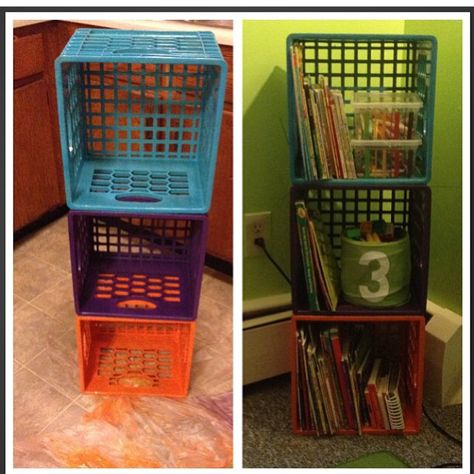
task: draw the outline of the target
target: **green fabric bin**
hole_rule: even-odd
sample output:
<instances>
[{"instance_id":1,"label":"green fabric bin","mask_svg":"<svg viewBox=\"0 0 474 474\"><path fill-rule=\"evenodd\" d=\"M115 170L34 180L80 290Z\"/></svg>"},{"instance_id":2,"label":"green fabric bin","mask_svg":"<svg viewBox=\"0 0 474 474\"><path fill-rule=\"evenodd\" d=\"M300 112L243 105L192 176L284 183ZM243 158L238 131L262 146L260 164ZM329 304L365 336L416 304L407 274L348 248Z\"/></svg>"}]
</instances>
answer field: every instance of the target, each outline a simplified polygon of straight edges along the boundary
<instances>
[{"instance_id":1,"label":"green fabric bin","mask_svg":"<svg viewBox=\"0 0 474 474\"><path fill-rule=\"evenodd\" d=\"M359 241L347 238L344 233L341 237L341 283L344 299L349 303L359 306L382 308L397 307L408 303L410 296L410 284L411 264L409 235L405 232L402 238L391 242L375 242Z\"/></svg>"}]
</instances>

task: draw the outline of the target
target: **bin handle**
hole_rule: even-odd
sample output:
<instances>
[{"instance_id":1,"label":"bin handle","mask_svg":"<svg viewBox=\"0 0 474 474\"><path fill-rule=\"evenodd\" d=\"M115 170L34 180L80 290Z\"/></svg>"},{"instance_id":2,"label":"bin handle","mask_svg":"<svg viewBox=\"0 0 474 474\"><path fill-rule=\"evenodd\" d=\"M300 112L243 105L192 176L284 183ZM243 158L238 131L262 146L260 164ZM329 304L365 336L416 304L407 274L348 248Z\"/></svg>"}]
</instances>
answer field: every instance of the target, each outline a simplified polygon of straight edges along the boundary
<instances>
[{"instance_id":1,"label":"bin handle","mask_svg":"<svg viewBox=\"0 0 474 474\"><path fill-rule=\"evenodd\" d=\"M138 47L130 48L116 49L111 51L112 54L123 55L136 55L141 56L145 55L150 56L157 56L170 54L175 53L180 50L177 46L173 46L169 46L164 48L162 47L158 48L154 47L150 47L136 48Z\"/></svg>"},{"instance_id":2,"label":"bin handle","mask_svg":"<svg viewBox=\"0 0 474 474\"><path fill-rule=\"evenodd\" d=\"M120 386L135 387L148 387L153 384L153 380L148 375L136 372L138 373L130 373L122 376L118 378L118 382Z\"/></svg>"},{"instance_id":3,"label":"bin handle","mask_svg":"<svg viewBox=\"0 0 474 474\"><path fill-rule=\"evenodd\" d=\"M161 201L162 199L161 197L149 195L139 194L119 194L115 196L116 200L125 202L129 202L150 203L156 203Z\"/></svg>"}]
</instances>

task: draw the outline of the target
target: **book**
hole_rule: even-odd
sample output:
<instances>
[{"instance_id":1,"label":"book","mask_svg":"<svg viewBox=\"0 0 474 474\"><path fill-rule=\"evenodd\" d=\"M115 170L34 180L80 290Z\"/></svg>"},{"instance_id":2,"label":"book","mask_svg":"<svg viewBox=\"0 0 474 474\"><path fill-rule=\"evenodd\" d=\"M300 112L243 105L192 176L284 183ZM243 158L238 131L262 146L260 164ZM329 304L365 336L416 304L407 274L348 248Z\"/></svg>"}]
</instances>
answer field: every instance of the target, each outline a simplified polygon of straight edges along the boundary
<instances>
[{"instance_id":1,"label":"book","mask_svg":"<svg viewBox=\"0 0 474 474\"><path fill-rule=\"evenodd\" d=\"M352 153L348 123L344 107L344 101L341 91L330 89L326 78L323 74L316 78L305 72L303 45L297 42L290 46L290 50L295 111L304 179L309 180L335 178L348 178L355 177L354 159Z\"/></svg>"},{"instance_id":2,"label":"book","mask_svg":"<svg viewBox=\"0 0 474 474\"><path fill-rule=\"evenodd\" d=\"M341 137L342 146L344 159L346 166L347 178L357 178L351 145L349 129L347 119L344 108L344 100L341 91L333 91L333 95L337 105L338 118L339 126L339 133Z\"/></svg>"},{"instance_id":3,"label":"book","mask_svg":"<svg viewBox=\"0 0 474 474\"><path fill-rule=\"evenodd\" d=\"M365 390L372 366L373 359L372 354L372 350L370 346L365 352L362 359L356 366L356 376L358 384L361 402L361 411L363 415L365 425L370 425L373 418L371 407L367 400L365 396Z\"/></svg>"},{"instance_id":4,"label":"book","mask_svg":"<svg viewBox=\"0 0 474 474\"><path fill-rule=\"evenodd\" d=\"M394 430L403 430L405 426L402 406L399 393L400 378L401 372L400 364L397 362L393 362L390 366L388 388L384 396L390 428Z\"/></svg>"},{"instance_id":5,"label":"book","mask_svg":"<svg viewBox=\"0 0 474 474\"><path fill-rule=\"evenodd\" d=\"M328 309L335 311L338 303L340 291L340 270L335 257L330 240L322 220L319 214L316 210L312 210L311 215L307 212L309 220L309 230L311 246L316 268L316 276L326 302Z\"/></svg>"},{"instance_id":6,"label":"book","mask_svg":"<svg viewBox=\"0 0 474 474\"><path fill-rule=\"evenodd\" d=\"M344 370L342 363L342 351L338 327L334 325L330 327L329 331L334 357L334 361L338 377L339 387L343 401L348 428L357 429L353 403L350 388L350 381Z\"/></svg>"},{"instance_id":7,"label":"book","mask_svg":"<svg viewBox=\"0 0 474 474\"><path fill-rule=\"evenodd\" d=\"M296 364L296 380L295 380L297 399L297 417L299 426L302 427L303 425L303 396L301 384L301 379L302 363L300 355L300 338L299 331L296 331L295 337L296 339L296 352L295 356Z\"/></svg>"},{"instance_id":8,"label":"book","mask_svg":"<svg viewBox=\"0 0 474 474\"><path fill-rule=\"evenodd\" d=\"M311 147L312 151L310 156L312 172L314 178L318 178L322 177L322 168L318 148L318 138L316 133L316 129L315 118L313 115L314 108L311 102L311 92L310 94L311 85L310 78L306 76L303 80L304 95L308 114L309 134L309 139L311 142Z\"/></svg>"},{"instance_id":9,"label":"book","mask_svg":"<svg viewBox=\"0 0 474 474\"><path fill-rule=\"evenodd\" d=\"M292 73L295 102L296 119L298 131L300 147L302 157L303 171L306 179L312 179L312 174L310 165L309 150L309 145L307 142L307 137L306 126L307 118L304 107L303 102L302 86L301 82L302 74L300 71L300 57L299 50L301 46L297 44L290 47L292 62Z\"/></svg>"},{"instance_id":10,"label":"book","mask_svg":"<svg viewBox=\"0 0 474 474\"><path fill-rule=\"evenodd\" d=\"M373 363L372 369L364 392L367 403L370 404L373 417L371 420L371 426L375 428L383 428L384 426L381 412L379 407L377 395L376 382L382 359L376 358Z\"/></svg>"},{"instance_id":11,"label":"book","mask_svg":"<svg viewBox=\"0 0 474 474\"><path fill-rule=\"evenodd\" d=\"M328 284L325 278L322 267L322 263L320 259L317 247L316 237L316 233L314 227L314 223L310 220L308 220L309 239L311 251L311 260L315 273L315 277L322 296L322 302L324 302L327 308L331 308L331 298L329 292Z\"/></svg>"},{"instance_id":12,"label":"book","mask_svg":"<svg viewBox=\"0 0 474 474\"><path fill-rule=\"evenodd\" d=\"M312 381L311 367L311 363L309 359L310 351L310 345L307 341L307 336L303 330L301 332L303 362L305 365L305 382L307 389L308 412L307 413L308 418L307 421L309 428L316 430L317 434L319 432L316 411L316 403L314 391L314 387Z\"/></svg>"},{"instance_id":13,"label":"book","mask_svg":"<svg viewBox=\"0 0 474 474\"><path fill-rule=\"evenodd\" d=\"M343 178L342 165L340 161L334 119L331 106L331 101L330 90L327 84L326 78L321 74L318 79L319 84L323 92L322 96L323 98L324 108L326 112L326 124L327 134L332 152L333 161L335 166L336 178Z\"/></svg>"},{"instance_id":14,"label":"book","mask_svg":"<svg viewBox=\"0 0 474 474\"><path fill-rule=\"evenodd\" d=\"M305 372L306 372L305 362L303 356L303 349L302 336L300 331L297 331L297 359L299 362L299 376L297 380L300 387L299 392L301 396L299 402L299 407L300 425L302 429L308 429L307 422L308 403L307 398L307 387L305 382L306 378Z\"/></svg>"},{"instance_id":15,"label":"book","mask_svg":"<svg viewBox=\"0 0 474 474\"><path fill-rule=\"evenodd\" d=\"M323 91L319 85L314 85L313 88L318 112L316 116L318 120L321 131L321 141L324 152L324 156L326 161L325 165L328 170L328 178L336 177L336 171L332 153L332 149L330 139L329 124L328 122L326 106Z\"/></svg>"},{"instance_id":16,"label":"book","mask_svg":"<svg viewBox=\"0 0 474 474\"><path fill-rule=\"evenodd\" d=\"M338 428L336 410L333 397L331 390L325 359L321 346L319 346L317 352L317 362L319 382L321 388L323 404L327 418L329 429L329 434L334 434Z\"/></svg>"},{"instance_id":17,"label":"book","mask_svg":"<svg viewBox=\"0 0 474 474\"><path fill-rule=\"evenodd\" d=\"M359 406L359 400L358 391L356 390L356 386L354 373L354 369L350 354L350 347L352 341L348 338L344 338L342 346L342 354L341 361L345 372L349 382L354 409L356 423L356 427L358 434L362 434L361 416Z\"/></svg>"},{"instance_id":18,"label":"book","mask_svg":"<svg viewBox=\"0 0 474 474\"><path fill-rule=\"evenodd\" d=\"M338 378L337 373L332 345L330 338L330 329L326 328L320 332L320 336L321 346L324 354L328 379L335 410L337 427L346 426L347 422L345 416L344 405L338 382Z\"/></svg>"},{"instance_id":19,"label":"book","mask_svg":"<svg viewBox=\"0 0 474 474\"><path fill-rule=\"evenodd\" d=\"M313 263L312 248L308 226L308 216L305 203L304 201L295 201L295 208L298 232L302 261L304 269L305 280L308 297L308 304L309 310L319 310L320 306L318 300L315 267Z\"/></svg>"},{"instance_id":20,"label":"book","mask_svg":"<svg viewBox=\"0 0 474 474\"><path fill-rule=\"evenodd\" d=\"M368 425L370 422L367 403L364 394L367 381L370 374L372 355L372 331L370 325L365 325L360 327L353 341L353 361L355 369L355 374L360 407L361 418L364 425Z\"/></svg>"},{"instance_id":21,"label":"book","mask_svg":"<svg viewBox=\"0 0 474 474\"><path fill-rule=\"evenodd\" d=\"M341 172L341 178L348 178L348 171L346 167L345 154L344 154L342 137L340 132L341 126L339 122L339 107L335 97L335 93L332 91L330 91L329 96L329 100L330 114L334 130L334 138L336 146L334 151L337 156Z\"/></svg>"},{"instance_id":22,"label":"book","mask_svg":"<svg viewBox=\"0 0 474 474\"><path fill-rule=\"evenodd\" d=\"M316 346L311 341L308 345L308 360L310 375L311 383L314 394L315 402L315 411L316 423L318 427L317 433L326 434L328 433L328 426L324 409L322 403L322 394L318 379L317 371L316 356Z\"/></svg>"},{"instance_id":23,"label":"book","mask_svg":"<svg viewBox=\"0 0 474 474\"><path fill-rule=\"evenodd\" d=\"M326 143L319 109L318 104L317 91L313 84L309 90L310 100L310 105L312 112L312 116L314 121L316 144L321 170L320 179L326 179L332 177L328 167L328 160Z\"/></svg>"},{"instance_id":24,"label":"book","mask_svg":"<svg viewBox=\"0 0 474 474\"><path fill-rule=\"evenodd\" d=\"M383 359L380 367L376 382L377 396L379 409L382 415L383 425L383 429L390 430L390 425L387 412L384 394L388 392L388 387L390 371L389 360Z\"/></svg>"}]
</instances>

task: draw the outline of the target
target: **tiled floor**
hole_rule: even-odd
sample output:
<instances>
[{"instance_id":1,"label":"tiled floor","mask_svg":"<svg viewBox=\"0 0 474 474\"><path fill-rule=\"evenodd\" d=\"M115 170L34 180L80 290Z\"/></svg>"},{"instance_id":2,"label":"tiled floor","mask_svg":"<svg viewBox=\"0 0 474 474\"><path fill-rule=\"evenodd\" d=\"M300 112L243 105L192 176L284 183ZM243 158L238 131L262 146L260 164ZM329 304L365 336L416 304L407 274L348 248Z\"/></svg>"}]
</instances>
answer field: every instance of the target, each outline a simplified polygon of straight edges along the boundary
<instances>
[{"instance_id":1,"label":"tiled floor","mask_svg":"<svg viewBox=\"0 0 474 474\"><path fill-rule=\"evenodd\" d=\"M49 435L82 426L85 414L96 409L106 398L80 394L75 342L74 313L69 257L67 222L65 216L15 245L14 260L14 417L15 467L63 467L62 461L50 451L46 454L42 448ZM202 286L191 377L190 395L181 403L196 406L197 401L203 406L214 406L216 401L227 395L227 404L231 407L232 373L232 287L230 278L206 268Z\"/></svg>"}]
</instances>

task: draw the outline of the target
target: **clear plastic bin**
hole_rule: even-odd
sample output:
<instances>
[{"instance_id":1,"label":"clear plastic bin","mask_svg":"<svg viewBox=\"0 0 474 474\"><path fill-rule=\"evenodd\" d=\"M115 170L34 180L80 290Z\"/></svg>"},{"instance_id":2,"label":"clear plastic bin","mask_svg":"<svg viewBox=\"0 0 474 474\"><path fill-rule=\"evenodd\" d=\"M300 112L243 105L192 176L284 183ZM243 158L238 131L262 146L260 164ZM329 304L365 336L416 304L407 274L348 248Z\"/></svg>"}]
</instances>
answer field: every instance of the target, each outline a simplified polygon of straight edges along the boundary
<instances>
[{"instance_id":1,"label":"clear plastic bin","mask_svg":"<svg viewBox=\"0 0 474 474\"><path fill-rule=\"evenodd\" d=\"M358 178L407 178L421 175L421 171L418 167L416 156L417 149L423 143L418 136L417 138L408 140L352 140L351 144L353 151L354 161L356 172Z\"/></svg>"},{"instance_id":2,"label":"clear plastic bin","mask_svg":"<svg viewBox=\"0 0 474 474\"><path fill-rule=\"evenodd\" d=\"M419 111L421 110L423 103L418 94L414 93L396 92L371 92L361 91L355 93L352 103L354 110L354 138L360 140L412 140L417 138L416 130Z\"/></svg>"}]
</instances>

